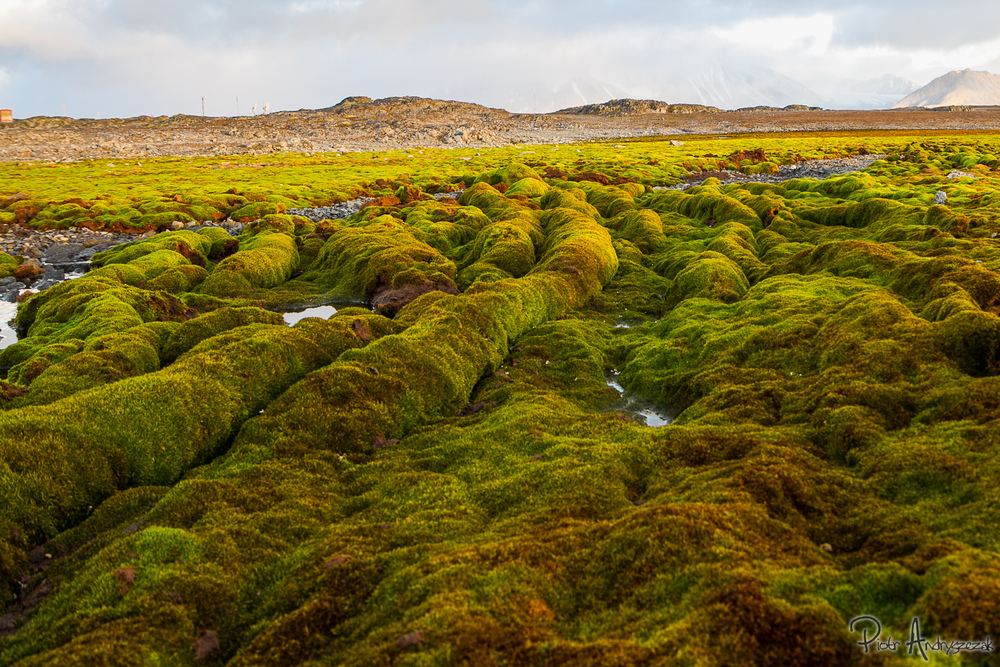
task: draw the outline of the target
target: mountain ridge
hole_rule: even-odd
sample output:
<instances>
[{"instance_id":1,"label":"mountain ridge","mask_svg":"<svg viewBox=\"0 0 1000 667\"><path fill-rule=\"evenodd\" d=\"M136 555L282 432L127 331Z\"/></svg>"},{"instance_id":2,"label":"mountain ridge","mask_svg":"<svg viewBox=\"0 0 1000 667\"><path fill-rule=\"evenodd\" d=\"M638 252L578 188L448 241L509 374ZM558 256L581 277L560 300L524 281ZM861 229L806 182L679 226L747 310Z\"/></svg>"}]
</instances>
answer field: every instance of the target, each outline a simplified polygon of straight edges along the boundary
<instances>
[{"instance_id":1,"label":"mountain ridge","mask_svg":"<svg viewBox=\"0 0 1000 667\"><path fill-rule=\"evenodd\" d=\"M1000 76L984 71L965 70L953 71L935 79L926 85L908 95L895 105L893 109L915 107L982 106L1000 106Z\"/></svg>"}]
</instances>

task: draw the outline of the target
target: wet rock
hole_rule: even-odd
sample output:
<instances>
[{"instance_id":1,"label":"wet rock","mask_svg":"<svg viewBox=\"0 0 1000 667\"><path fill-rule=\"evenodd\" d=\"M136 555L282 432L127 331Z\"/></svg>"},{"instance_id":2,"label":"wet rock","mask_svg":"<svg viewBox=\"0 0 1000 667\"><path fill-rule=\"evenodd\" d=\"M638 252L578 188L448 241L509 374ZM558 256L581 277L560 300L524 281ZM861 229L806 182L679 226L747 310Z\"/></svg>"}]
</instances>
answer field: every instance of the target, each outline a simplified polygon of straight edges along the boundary
<instances>
[{"instance_id":1,"label":"wet rock","mask_svg":"<svg viewBox=\"0 0 1000 667\"><path fill-rule=\"evenodd\" d=\"M43 279L47 281L61 281L65 279L65 270L61 268L52 266L46 267Z\"/></svg>"},{"instance_id":2,"label":"wet rock","mask_svg":"<svg viewBox=\"0 0 1000 667\"><path fill-rule=\"evenodd\" d=\"M395 289L384 289L377 292L372 300L372 307L376 313L387 317L391 317L406 305L421 295L435 291L442 291L449 294L458 294L458 290L453 283L442 281L426 281L420 285L407 284Z\"/></svg>"},{"instance_id":3,"label":"wet rock","mask_svg":"<svg viewBox=\"0 0 1000 667\"><path fill-rule=\"evenodd\" d=\"M85 250L84 245L77 243L60 243L49 246L43 254L44 260L48 263L53 264L68 263L74 259Z\"/></svg>"}]
</instances>

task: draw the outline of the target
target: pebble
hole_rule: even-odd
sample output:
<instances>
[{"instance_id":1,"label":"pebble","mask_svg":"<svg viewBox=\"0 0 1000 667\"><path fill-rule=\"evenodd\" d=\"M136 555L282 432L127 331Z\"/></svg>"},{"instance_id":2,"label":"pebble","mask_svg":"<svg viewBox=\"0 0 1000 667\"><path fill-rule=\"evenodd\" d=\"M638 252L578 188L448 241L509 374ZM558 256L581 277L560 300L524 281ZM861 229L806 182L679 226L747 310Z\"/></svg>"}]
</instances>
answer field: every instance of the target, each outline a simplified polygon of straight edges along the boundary
<instances>
[{"instance_id":1,"label":"pebble","mask_svg":"<svg viewBox=\"0 0 1000 667\"><path fill-rule=\"evenodd\" d=\"M373 200L372 198L359 198L322 207L288 209L287 214L305 217L315 222L319 222L323 220L336 220L348 218L360 211L362 207ZM465 189L431 195L436 199L441 199L447 197L458 198Z\"/></svg>"},{"instance_id":2,"label":"pebble","mask_svg":"<svg viewBox=\"0 0 1000 667\"><path fill-rule=\"evenodd\" d=\"M711 174L723 182L756 182L777 184L795 178L814 178L822 180L831 176L860 171L879 160L884 159L887 155L869 155L856 157L813 160L792 165L779 165L779 174L747 174L739 171L725 170ZM707 178L695 173L688 182L668 187L658 187L653 189L685 190L700 184Z\"/></svg>"},{"instance_id":3,"label":"pebble","mask_svg":"<svg viewBox=\"0 0 1000 667\"><path fill-rule=\"evenodd\" d=\"M16 301L17 291L28 287L41 291L67 279L81 275L89 270L91 258L97 253L123 243L150 238L158 232L151 231L140 234L118 233L74 227L60 230L37 230L24 226L10 226L5 229L0 228L0 250L12 256L19 256L39 264L44 271L43 275L30 284L17 283L16 289L0 279L0 299L9 300L12 295ZM221 226L234 235L244 228L242 224L196 223L185 228L194 231L204 226ZM184 229L186 224L177 222L172 225L173 229Z\"/></svg>"}]
</instances>

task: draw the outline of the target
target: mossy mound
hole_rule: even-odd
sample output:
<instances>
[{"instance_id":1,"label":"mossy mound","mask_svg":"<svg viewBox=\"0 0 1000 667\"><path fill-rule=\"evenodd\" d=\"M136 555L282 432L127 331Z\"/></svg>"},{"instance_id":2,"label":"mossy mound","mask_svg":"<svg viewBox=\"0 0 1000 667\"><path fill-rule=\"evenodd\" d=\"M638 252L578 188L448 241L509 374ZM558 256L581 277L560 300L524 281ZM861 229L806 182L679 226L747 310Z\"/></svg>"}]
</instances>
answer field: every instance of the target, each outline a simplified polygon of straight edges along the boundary
<instances>
[{"instance_id":1,"label":"mossy mound","mask_svg":"<svg viewBox=\"0 0 1000 667\"><path fill-rule=\"evenodd\" d=\"M573 153L556 172L539 163L491 164L457 200L432 201L404 176L382 180L382 201L344 220L309 227L277 212L250 225L237 241L221 230L166 234L106 251L88 275L29 298L19 309L22 340L0 353L6 373L0 415L0 578L10 593L0 635L2 664L566 664L863 664L851 618L874 615L894 637L905 637L917 616L926 635L968 641L998 636L1000 457L1000 247L987 211L995 188L987 149L964 151L948 142L906 145L862 174L770 184L706 184L683 191L650 191L639 181L678 147L625 160L633 144L599 160ZM794 138L764 145L711 143L713 154L671 158L673 170L715 169L720 159L764 172L808 147ZM931 204L939 171L970 164L981 178L955 185L956 209ZM270 307L310 301L339 304L337 314L288 325ZM289 202L233 194L227 206L286 206ZM875 657L902 665L904 651ZM672 423L651 429L650 413Z\"/></svg>"}]
</instances>

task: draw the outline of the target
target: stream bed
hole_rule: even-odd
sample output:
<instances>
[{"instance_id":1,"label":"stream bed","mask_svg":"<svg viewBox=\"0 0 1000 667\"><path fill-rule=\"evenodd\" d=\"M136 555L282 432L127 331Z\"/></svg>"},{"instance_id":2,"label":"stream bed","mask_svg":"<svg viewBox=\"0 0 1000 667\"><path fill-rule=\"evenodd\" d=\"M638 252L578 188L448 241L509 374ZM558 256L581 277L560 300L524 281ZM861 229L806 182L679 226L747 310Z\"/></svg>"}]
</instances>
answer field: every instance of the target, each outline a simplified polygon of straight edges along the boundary
<instances>
[{"instance_id":1,"label":"stream bed","mask_svg":"<svg viewBox=\"0 0 1000 667\"><path fill-rule=\"evenodd\" d=\"M620 394L625 405L625 411L641 418L648 427L655 428L666 426L672 424L673 418L663 411L650 406L648 402L638 401L627 395L625 388L619 382L620 375L619 371L611 371L606 378L607 385L615 390Z\"/></svg>"}]
</instances>

